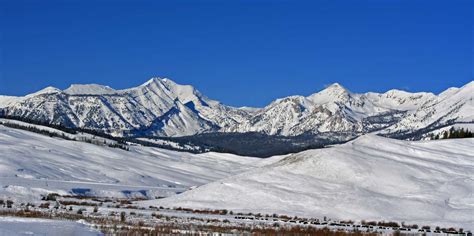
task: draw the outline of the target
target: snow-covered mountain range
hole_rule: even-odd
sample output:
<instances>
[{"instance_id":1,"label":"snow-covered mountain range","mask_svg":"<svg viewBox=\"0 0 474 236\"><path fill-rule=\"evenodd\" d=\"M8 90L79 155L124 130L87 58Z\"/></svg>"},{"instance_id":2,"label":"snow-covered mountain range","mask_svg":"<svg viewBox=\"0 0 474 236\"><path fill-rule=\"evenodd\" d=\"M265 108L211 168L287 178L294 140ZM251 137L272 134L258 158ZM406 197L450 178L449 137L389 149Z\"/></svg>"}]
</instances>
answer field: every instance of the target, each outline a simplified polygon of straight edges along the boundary
<instances>
[{"instance_id":1,"label":"snow-covered mountain range","mask_svg":"<svg viewBox=\"0 0 474 236\"><path fill-rule=\"evenodd\" d=\"M182 136L208 132L259 132L270 135L294 136L304 134L316 134L332 132L348 132L360 134L376 131L388 135L406 135L422 131L428 131L454 123L474 123L474 107L473 103L474 85L473 81L460 88L451 88L438 95L430 93L413 93L397 90L391 90L385 93L371 93L357 94L349 91L337 83L309 96L291 96L279 99L262 108L235 108L208 98L189 85L180 85L169 79L154 78L139 86L123 90L115 90L107 86L94 84L80 85L72 85L65 90L49 87L35 93L22 97L0 96L0 115L20 118L54 124L99 130L113 135Z\"/></svg>"}]
</instances>

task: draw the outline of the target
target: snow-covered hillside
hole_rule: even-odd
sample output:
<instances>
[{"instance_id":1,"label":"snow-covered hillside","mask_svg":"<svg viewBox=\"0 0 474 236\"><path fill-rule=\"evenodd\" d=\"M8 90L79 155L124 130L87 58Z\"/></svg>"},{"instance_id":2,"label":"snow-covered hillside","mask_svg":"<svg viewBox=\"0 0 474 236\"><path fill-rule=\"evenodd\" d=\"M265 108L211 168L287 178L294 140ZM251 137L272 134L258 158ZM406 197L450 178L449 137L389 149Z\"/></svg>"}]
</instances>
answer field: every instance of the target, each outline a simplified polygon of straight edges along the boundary
<instances>
[{"instance_id":1,"label":"snow-covered hillside","mask_svg":"<svg viewBox=\"0 0 474 236\"><path fill-rule=\"evenodd\" d=\"M289 156L276 163L223 179L170 198L143 202L143 206L153 205L160 206L177 206L193 208L203 208L226 209L242 212L281 213L290 215L322 216L339 219L366 220L392 220L444 226L455 225L471 229L474 224L474 139L443 140L435 141L400 141L372 135L365 135L351 142L331 148L307 151Z\"/></svg>"},{"instance_id":2,"label":"snow-covered hillside","mask_svg":"<svg viewBox=\"0 0 474 236\"><path fill-rule=\"evenodd\" d=\"M254 167L264 165L278 159L263 159L216 153L193 154L139 146L131 146L129 151L50 137L22 130L14 129L0 125L0 197L25 198L29 200L39 200L40 195L51 191L63 194L68 194L88 191L91 195L106 196L126 196L130 194L145 197L153 198L159 196L166 196L187 190L190 187L200 185L235 174L240 173Z\"/></svg>"},{"instance_id":3,"label":"snow-covered hillside","mask_svg":"<svg viewBox=\"0 0 474 236\"><path fill-rule=\"evenodd\" d=\"M383 133L406 133L415 132L418 130L431 127L435 128L444 124L465 123L474 123L474 81L473 81L460 88L451 88L445 91L433 99L429 100L416 109L411 111L397 123L383 131Z\"/></svg>"},{"instance_id":4,"label":"snow-covered hillside","mask_svg":"<svg viewBox=\"0 0 474 236\"><path fill-rule=\"evenodd\" d=\"M387 135L394 134L409 135L429 128L429 131L460 122L474 123L473 94L473 81L460 88L451 88L437 96L431 93L410 93L398 90L391 90L385 93L368 93L360 94L352 93L337 83L309 96L291 96L279 99L262 108L237 108L225 105L206 97L190 85L180 85L168 79L154 78L141 85L130 89L115 90L107 86L94 84L82 85L73 85L64 91L50 87L24 97L16 97L0 96L0 115L74 127L94 129L118 136L126 135L143 136L183 136L209 132L259 132L272 135L294 136L304 134L312 134L350 132L358 135L378 130Z\"/></svg>"}]
</instances>

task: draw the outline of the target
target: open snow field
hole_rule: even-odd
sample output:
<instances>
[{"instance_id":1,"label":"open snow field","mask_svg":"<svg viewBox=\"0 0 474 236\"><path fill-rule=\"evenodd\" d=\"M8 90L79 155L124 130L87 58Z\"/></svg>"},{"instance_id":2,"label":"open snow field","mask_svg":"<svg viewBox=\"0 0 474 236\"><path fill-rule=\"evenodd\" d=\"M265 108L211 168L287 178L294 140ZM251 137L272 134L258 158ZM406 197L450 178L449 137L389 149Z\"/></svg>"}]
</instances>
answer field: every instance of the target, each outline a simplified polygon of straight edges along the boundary
<instances>
[{"instance_id":1,"label":"open snow field","mask_svg":"<svg viewBox=\"0 0 474 236\"><path fill-rule=\"evenodd\" d=\"M0 217L0 236L18 236L35 235L62 236L66 235L73 236L94 236L103 235L101 232L94 230L83 224L71 221L50 220L46 219L25 218L11 217Z\"/></svg>"},{"instance_id":2,"label":"open snow field","mask_svg":"<svg viewBox=\"0 0 474 236\"><path fill-rule=\"evenodd\" d=\"M251 212L274 213L313 217L327 216L334 219L371 220L394 220L400 222L446 226L455 226L472 229L474 222L474 139L465 139L411 142L388 139L373 135L367 135L346 144L325 149L311 150L292 155L276 163L217 181L169 198L142 202L142 206L177 206L193 208L212 208L233 210L237 212Z\"/></svg>"},{"instance_id":3,"label":"open snow field","mask_svg":"<svg viewBox=\"0 0 474 236\"><path fill-rule=\"evenodd\" d=\"M33 201L41 199L39 195L54 192L61 194L85 194L97 196L120 197L144 197L149 198L162 197L185 191L193 186L197 186L260 166L279 160L281 156L273 159L263 159L216 153L194 154L164 150L156 148L137 146L131 146L129 151L85 143L54 138L22 130L0 126L0 198L10 197L15 198L21 198L25 201Z\"/></svg>"}]
</instances>

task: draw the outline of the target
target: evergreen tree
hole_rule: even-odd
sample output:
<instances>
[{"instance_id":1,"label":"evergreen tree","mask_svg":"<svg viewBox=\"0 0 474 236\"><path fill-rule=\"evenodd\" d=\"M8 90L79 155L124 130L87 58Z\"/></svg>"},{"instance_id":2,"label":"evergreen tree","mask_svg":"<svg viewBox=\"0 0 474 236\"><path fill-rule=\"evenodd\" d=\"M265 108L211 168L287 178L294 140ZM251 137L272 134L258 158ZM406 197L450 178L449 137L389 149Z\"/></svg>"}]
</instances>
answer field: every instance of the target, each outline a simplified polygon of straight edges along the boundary
<instances>
[{"instance_id":1,"label":"evergreen tree","mask_svg":"<svg viewBox=\"0 0 474 236\"><path fill-rule=\"evenodd\" d=\"M457 129L456 129L453 127L452 127L447 131L443 132L442 137L442 139L446 139L465 138L470 138L474 137L472 131L463 128ZM439 138L439 135L438 135L434 137L436 138L435 139Z\"/></svg>"}]
</instances>

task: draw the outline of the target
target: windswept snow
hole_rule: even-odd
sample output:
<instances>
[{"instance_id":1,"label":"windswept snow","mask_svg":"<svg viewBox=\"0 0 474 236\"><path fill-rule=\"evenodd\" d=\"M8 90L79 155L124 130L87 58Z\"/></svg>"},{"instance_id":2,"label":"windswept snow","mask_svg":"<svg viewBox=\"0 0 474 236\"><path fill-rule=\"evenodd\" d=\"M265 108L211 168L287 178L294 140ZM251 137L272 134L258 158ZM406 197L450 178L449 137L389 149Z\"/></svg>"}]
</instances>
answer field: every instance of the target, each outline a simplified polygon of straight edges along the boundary
<instances>
[{"instance_id":1,"label":"windswept snow","mask_svg":"<svg viewBox=\"0 0 474 236\"><path fill-rule=\"evenodd\" d=\"M144 202L142 206L177 206L195 208L209 208L226 209L242 212L282 213L284 214L317 217L327 216L335 219L370 220L392 220L426 224L471 228L474 223L474 139L466 139L410 142L389 139L371 135L366 135L351 142L331 148L307 151L289 156L276 163L217 181L169 198Z\"/></svg>"},{"instance_id":2,"label":"windswept snow","mask_svg":"<svg viewBox=\"0 0 474 236\"><path fill-rule=\"evenodd\" d=\"M190 187L200 185L235 174L269 163L272 159L263 159L216 153L193 154L139 146L131 146L130 151L49 137L0 125L0 197L22 197L39 200L39 195L51 191L63 193L71 193L78 189L86 190L92 194L102 196L120 196L131 191L144 194L148 197L165 196L186 190Z\"/></svg>"}]
</instances>

